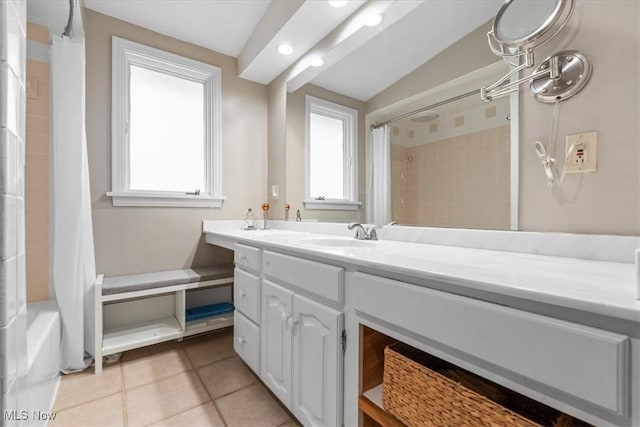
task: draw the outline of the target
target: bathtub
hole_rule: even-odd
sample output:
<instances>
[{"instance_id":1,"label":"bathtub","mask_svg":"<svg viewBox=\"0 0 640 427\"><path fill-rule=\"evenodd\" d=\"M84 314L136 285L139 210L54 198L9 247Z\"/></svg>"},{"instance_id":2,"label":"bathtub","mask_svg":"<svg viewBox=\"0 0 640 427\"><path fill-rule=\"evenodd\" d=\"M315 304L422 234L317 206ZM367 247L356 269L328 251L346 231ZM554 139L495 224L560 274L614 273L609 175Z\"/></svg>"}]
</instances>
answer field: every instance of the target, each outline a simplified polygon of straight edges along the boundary
<instances>
[{"instance_id":1,"label":"bathtub","mask_svg":"<svg viewBox=\"0 0 640 427\"><path fill-rule=\"evenodd\" d=\"M60 376L59 370L61 353L61 323L57 305L54 300L27 304L27 322L28 390L29 413L33 413L33 411L48 412L52 410L56 391ZM45 426L47 422L31 419L30 426Z\"/></svg>"}]
</instances>

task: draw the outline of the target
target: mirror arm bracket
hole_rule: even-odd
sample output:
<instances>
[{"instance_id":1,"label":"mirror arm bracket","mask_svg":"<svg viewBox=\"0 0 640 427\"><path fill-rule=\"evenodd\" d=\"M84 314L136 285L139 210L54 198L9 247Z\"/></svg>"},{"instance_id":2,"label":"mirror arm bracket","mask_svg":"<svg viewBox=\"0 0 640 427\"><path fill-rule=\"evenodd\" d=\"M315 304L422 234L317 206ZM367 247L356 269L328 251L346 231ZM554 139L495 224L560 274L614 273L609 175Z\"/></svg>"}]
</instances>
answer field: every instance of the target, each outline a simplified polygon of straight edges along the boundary
<instances>
[{"instance_id":1,"label":"mirror arm bracket","mask_svg":"<svg viewBox=\"0 0 640 427\"><path fill-rule=\"evenodd\" d=\"M489 102L493 99L509 94L517 90L520 84L530 82L535 79L548 76L553 79L556 79L560 77L560 72L558 60L556 57L555 61L551 61L550 68L546 68L535 72L530 75L509 83L503 84L507 81L516 73L527 67L526 63L514 69L495 83L481 89L481 96L483 100Z\"/></svg>"}]
</instances>

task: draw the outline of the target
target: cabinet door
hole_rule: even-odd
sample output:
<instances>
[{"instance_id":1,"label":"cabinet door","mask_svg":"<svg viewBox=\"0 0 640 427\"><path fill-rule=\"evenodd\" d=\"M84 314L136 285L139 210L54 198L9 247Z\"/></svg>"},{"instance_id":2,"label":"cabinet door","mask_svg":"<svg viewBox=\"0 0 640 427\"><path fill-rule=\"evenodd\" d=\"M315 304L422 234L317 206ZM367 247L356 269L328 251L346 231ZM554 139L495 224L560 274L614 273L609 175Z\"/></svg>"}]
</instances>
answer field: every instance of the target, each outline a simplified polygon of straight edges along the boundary
<instances>
[{"instance_id":1,"label":"cabinet door","mask_svg":"<svg viewBox=\"0 0 640 427\"><path fill-rule=\"evenodd\" d=\"M260 278L252 274L246 272L236 267L234 275L234 300L235 308L258 325L260 324Z\"/></svg>"},{"instance_id":2,"label":"cabinet door","mask_svg":"<svg viewBox=\"0 0 640 427\"><path fill-rule=\"evenodd\" d=\"M293 323L293 414L306 426L333 426L342 425L342 398L343 356L341 342L341 337L343 326L343 314L328 307L304 297L296 295L294 301Z\"/></svg>"},{"instance_id":3,"label":"cabinet door","mask_svg":"<svg viewBox=\"0 0 640 427\"><path fill-rule=\"evenodd\" d=\"M291 315L293 293L264 279L262 291L261 334L261 372L260 377L276 396L289 408L291 407L291 376L292 372L291 363L291 328L287 321Z\"/></svg>"},{"instance_id":4,"label":"cabinet door","mask_svg":"<svg viewBox=\"0 0 640 427\"><path fill-rule=\"evenodd\" d=\"M247 318L239 311L235 309L234 316L234 350L258 376L260 373L260 328Z\"/></svg>"}]
</instances>

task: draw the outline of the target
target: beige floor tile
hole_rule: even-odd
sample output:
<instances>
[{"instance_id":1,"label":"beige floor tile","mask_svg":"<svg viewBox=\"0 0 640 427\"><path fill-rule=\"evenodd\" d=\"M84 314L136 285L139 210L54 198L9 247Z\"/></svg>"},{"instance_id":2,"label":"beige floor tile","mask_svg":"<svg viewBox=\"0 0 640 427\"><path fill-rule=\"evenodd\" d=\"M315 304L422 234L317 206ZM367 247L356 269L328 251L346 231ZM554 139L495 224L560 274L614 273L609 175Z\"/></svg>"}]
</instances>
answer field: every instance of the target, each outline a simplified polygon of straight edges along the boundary
<instances>
[{"instance_id":1,"label":"beige floor tile","mask_svg":"<svg viewBox=\"0 0 640 427\"><path fill-rule=\"evenodd\" d=\"M49 423L49 427L55 427L59 426L64 427L93 427L104 426L113 427L124 426L124 421L123 408L122 404L123 400L122 394L119 393L114 395L90 402L65 410L57 412L55 419Z\"/></svg>"},{"instance_id":2,"label":"beige floor tile","mask_svg":"<svg viewBox=\"0 0 640 427\"><path fill-rule=\"evenodd\" d=\"M146 352L141 356L138 354L131 355L123 360L122 367L124 375L125 388L128 389L156 381L192 369L192 365L183 349L180 346L159 348L159 351L154 353Z\"/></svg>"},{"instance_id":3,"label":"beige floor tile","mask_svg":"<svg viewBox=\"0 0 640 427\"><path fill-rule=\"evenodd\" d=\"M181 413L174 416L151 425L151 427L181 427L185 426L196 427L204 427L208 426L215 427L223 427L225 426L213 404L210 402L205 404Z\"/></svg>"},{"instance_id":4,"label":"beige floor tile","mask_svg":"<svg viewBox=\"0 0 640 427\"><path fill-rule=\"evenodd\" d=\"M181 343L174 340L170 341L164 342L161 343L143 347L133 350L127 351L122 354L122 361L127 362L145 358L157 354L180 348L182 347Z\"/></svg>"},{"instance_id":5,"label":"beige floor tile","mask_svg":"<svg viewBox=\"0 0 640 427\"><path fill-rule=\"evenodd\" d=\"M184 340L183 346L193 364L197 368L228 358L236 354L233 349L233 331L230 327L224 330Z\"/></svg>"},{"instance_id":6,"label":"beige floor tile","mask_svg":"<svg viewBox=\"0 0 640 427\"><path fill-rule=\"evenodd\" d=\"M203 367L198 370L198 374L202 379L211 397L214 399L238 390L249 385L256 382L255 377L243 362L238 357L234 357Z\"/></svg>"},{"instance_id":7,"label":"beige floor tile","mask_svg":"<svg viewBox=\"0 0 640 427\"><path fill-rule=\"evenodd\" d=\"M121 367L119 363L105 367L100 375L94 375L94 371L92 367L83 372L62 376L54 405L54 410L59 411L114 394L122 390L122 384Z\"/></svg>"},{"instance_id":8,"label":"beige floor tile","mask_svg":"<svg viewBox=\"0 0 640 427\"><path fill-rule=\"evenodd\" d=\"M199 405L210 400L197 374L193 371L189 371L126 391L126 404L129 427L142 426L162 420Z\"/></svg>"},{"instance_id":9,"label":"beige floor tile","mask_svg":"<svg viewBox=\"0 0 640 427\"><path fill-rule=\"evenodd\" d=\"M290 416L285 411L274 399L261 384L256 384L216 400L216 404L227 424L233 427L276 427L290 420Z\"/></svg>"}]
</instances>

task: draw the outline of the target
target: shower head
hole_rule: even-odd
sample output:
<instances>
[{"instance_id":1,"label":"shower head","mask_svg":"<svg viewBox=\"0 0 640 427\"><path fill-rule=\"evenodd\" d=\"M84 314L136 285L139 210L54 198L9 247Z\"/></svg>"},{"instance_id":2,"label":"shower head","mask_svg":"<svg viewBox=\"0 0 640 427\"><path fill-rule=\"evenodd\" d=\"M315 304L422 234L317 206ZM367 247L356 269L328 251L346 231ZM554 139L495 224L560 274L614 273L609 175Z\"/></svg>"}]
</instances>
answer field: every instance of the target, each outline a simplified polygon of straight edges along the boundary
<instances>
[{"instance_id":1,"label":"shower head","mask_svg":"<svg viewBox=\"0 0 640 427\"><path fill-rule=\"evenodd\" d=\"M424 123L432 121L437 119L440 118L440 114L438 111L434 110L427 110L422 112L421 112L414 115L409 118L410 121L416 123Z\"/></svg>"}]
</instances>

